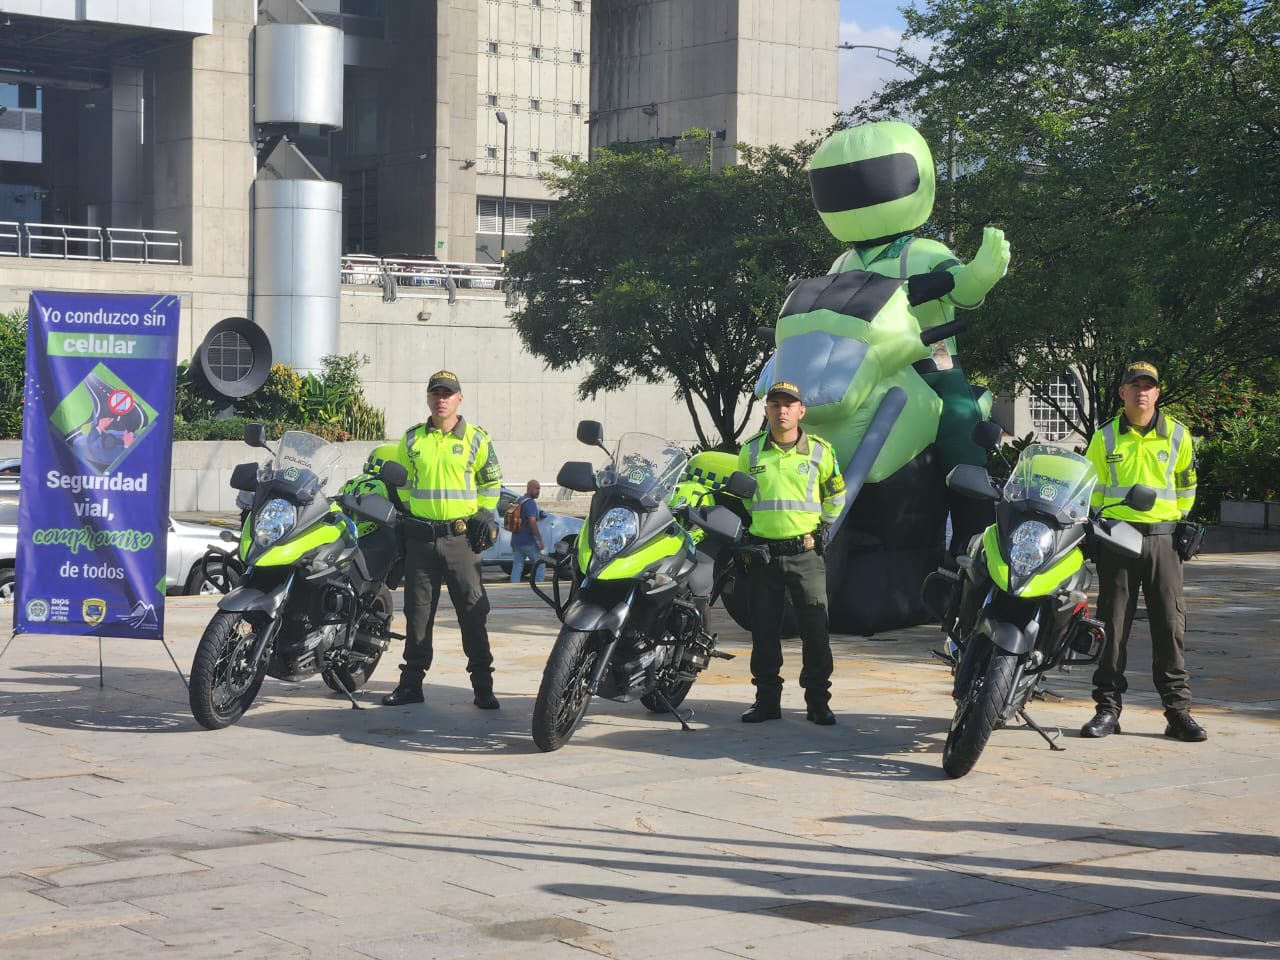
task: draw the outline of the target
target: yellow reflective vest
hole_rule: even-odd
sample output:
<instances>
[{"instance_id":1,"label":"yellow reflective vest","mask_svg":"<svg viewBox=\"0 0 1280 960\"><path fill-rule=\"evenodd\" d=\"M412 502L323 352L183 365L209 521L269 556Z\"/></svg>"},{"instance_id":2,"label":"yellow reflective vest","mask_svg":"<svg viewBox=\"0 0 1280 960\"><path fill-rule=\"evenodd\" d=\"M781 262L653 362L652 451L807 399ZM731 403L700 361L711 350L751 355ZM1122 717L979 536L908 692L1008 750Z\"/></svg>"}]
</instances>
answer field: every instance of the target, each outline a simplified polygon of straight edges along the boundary
<instances>
[{"instance_id":1,"label":"yellow reflective vest","mask_svg":"<svg viewBox=\"0 0 1280 960\"><path fill-rule=\"evenodd\" d=\"M1094 507L1121 500L1135 484L1144 484L1157 489L1157 500L1150 511L1141 512L1125 506L1108 509L1106 516L1133 522L1165 522L1179 520L1188 515L1194 504L1197 483L1192 435L1182 423L1158 410L1152 428L1144 434L1130 425L1122 413L1093 434L1086 452L1100 479L1091 500Z\"/></svg>"},{"instance_id":2,"label":"yellow reflective vest","mask_svg":"<svg viewBox=\"0 0 1280 960\"><path fill-rule=\"evenodd\" d=\"M791 539L815 531L820 525L833 523L840 516L845 500L845 485L831 444L801 429L798 441L790 450L784 451L775 444L767 430L748 439L739 453L738 469L750 473L757 481L757 491L747 505L752 517L750 532L753 536L771 540Z\"/></svg>"},{"instance_id":3,"label":"yellow reflective vest","mask_svg":"<svg viewBox=\"0 0 1280 960\"><path fill-rule=\"evenodd\" d=\"M490 438L482 428L468 423L460 417L452 430L445 432L435 428L430 421L412 427L401 440L396 458L408 471L408 481L402 492L402 498L412 516L430 520L450 520L468 517L481 508L496 509L501 489L501 469Z\"/></svg>"}]
</instances>

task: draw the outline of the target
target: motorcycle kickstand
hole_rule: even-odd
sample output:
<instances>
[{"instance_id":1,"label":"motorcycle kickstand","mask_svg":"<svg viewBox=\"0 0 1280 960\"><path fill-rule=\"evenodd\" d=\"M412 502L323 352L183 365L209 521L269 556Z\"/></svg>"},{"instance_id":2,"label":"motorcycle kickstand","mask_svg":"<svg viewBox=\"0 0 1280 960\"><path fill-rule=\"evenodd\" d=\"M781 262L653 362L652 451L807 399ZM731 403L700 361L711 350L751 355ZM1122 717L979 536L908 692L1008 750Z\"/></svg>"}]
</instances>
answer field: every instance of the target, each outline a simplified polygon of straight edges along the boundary
<instances>
[{"instance_id":1,"label":"motorcycle kickstand","mask_svg":"<svg viewBox=\"0 0 1280 960\"><path fill-rule=\"evenodd\" d=\"M694 728L690 727L686 721L686 717L681 715L677 708L672 705L663 690L655 690L655 695L664 708L674 716L681 723L683 732L694 732ZM693 712L691 709L688 714L688 718L693 718Z\"/></svg>"},{"instance_id":2,"label":"motorcycle kickstand","mask_svg":"<svg viewBox=\"0 0 1280 960\"><path fill-rule=\"evenodd\" d=\"M351 703L353 710L362 710L364 709L355 699L351 691L349 691L344 683L334 670L331 669L326 671L322 674L322 678L332 679L341 693L346 696Z\"/></svg>"},{"instance_id":3,"label":"motorcycle kickstand","mask_svg":"<svg viewBox=\"0 0 1280 960\"><path fill-rule=\"evenodd\" d=\"M1024 709L1019 711L1018 715L1024 722L1029 727L1041 736L1048 744L1052 752L1053 751L1065 752L1065 748L1057 745L1055 741L1061 736L1061 732L1059 728L1053 736L1048 733L1033 720Z\"/></svg>"},{"instance_id":4,"label":"motorcycle kickstand","mask_svg":"<svg viewBox=\"0 0 1280 960\"><path fill-rule=\"evenodd\" d=\"M1047 688L1042 688L1037 689L1034 695L1034 699L1048 700L1051 699L1055 702L1065 702L1065 697Z\"/></svg>"}]
</instances>

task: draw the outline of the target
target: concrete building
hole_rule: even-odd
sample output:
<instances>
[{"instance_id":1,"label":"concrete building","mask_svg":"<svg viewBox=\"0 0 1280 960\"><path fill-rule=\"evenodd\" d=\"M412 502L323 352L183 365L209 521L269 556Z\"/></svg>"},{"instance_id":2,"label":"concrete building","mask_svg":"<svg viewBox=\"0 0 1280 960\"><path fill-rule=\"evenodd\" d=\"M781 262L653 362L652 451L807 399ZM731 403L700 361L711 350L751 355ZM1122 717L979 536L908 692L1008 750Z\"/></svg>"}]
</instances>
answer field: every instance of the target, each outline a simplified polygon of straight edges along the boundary
<instances>
[{"instance_id":1,"label":"concrete building","mask_svg":"<svg viewBox=\"0 0 1280 960\"><path fill-rule=\"evenodd\" d=\"M724 131L715 162L730 160L733 141L792 143L828 121L836 99L837 0L795 0L783 10L756 0L202 0L0 0L0 311L24 307L32 288L175 293L183 300L182 356L189 357L213 326L227 317L248 317L269 332L276 357L308 370L327 352L365 353L369 399L387 412L392 434L421 419L421 386L432 369L451 367L467 385L469 415L491 427L512 475L551 478L569 450L578 417L602 418L611 437L638 426L689 440L693 431L666 387L638 386L590 405L576 402L577 371L552 373L522 348L512 329L500 269L502 183L508 194L507 250L519 249L531 222L555 201L538 178L554 155L586 158L591 145L678 135L693 125Z\"/></svg>"}]
</instances>

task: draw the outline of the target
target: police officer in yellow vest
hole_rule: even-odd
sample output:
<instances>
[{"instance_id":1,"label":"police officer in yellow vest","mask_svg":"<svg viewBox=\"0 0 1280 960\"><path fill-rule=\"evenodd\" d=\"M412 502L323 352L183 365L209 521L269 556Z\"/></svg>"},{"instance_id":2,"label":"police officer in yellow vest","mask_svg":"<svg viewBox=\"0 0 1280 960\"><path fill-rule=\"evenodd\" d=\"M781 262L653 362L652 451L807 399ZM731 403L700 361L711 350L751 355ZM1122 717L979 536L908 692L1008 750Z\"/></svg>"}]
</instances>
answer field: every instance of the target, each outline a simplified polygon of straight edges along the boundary
<instances>
[{"instance_id":1,"label":"police officer in yellow vest","mask_svg":"<svg viewBox=\"0 0 1280 960\"><path fill-rule=\"evenodd\" d=\"M768 429L747 440L739 454L738 469L752 473L759 485L748 507L751 513L750 540L767 546L771 559L766 563L754 556L749 562L748 585L753 598L751 671L756 689L755 703L742 717L743 722L756 723L780 718L782 649L780 635L786 592L790 592L802 642L801 686L805 691L807 719L820 725L833 725L836 719L829 707L830 678L833 664L829 641L825 566L823 555L825 529L839 517L845 501L845 485L831 445L800 428L805 411L800 389L793 383L777 382L768 389L765 406Z\"/></svg>"},{"instance_id":2,"label":"police officer in yellow vest","mask_svg":"<svg viewBox=\"0 0 1280 960\"><path fill-rule=\"evenodd\" d=\"M1093 435L1086 453L1099 475L1093 506L1120 501L1134 484L1145 484L1159 491L1152 509L1142 512L1126 507L1109 508L1106 515L1129 522L1145 534L1142 556L1131 559L1101 546L1097 562L1099 581L1098 615L1106 627L1106 644L1093 676L1096 715L1080 730L1083 737L1100 738L1120 731L1119 719L1126 682L1127 645L1141 586L1146 602L1153 649L1153 681L1163 703L1167 724L1165 735L1186 741L1204 741L1208 734L1190 715L1189 675L1184 662L1183 560L1175 544L1175 531L1194 505L1196 478L1192 436L1185 426L1158 409L1159 377L1156 366L1140 360L1127 366L1119 389L1124 411Z\"/></svg>"},{"instance_id":3,"label":"police officer in yellow vest","mask_svg":"<svg viewBox=\"0 0 1280 960\"><path fill-rule=\"evenodd\" d=\"M495 710L500 706L493 692L493 663L486 623L490 605L481 577L479 554L496 538L495 510L501 489L501 470L489 436L482 428L466 422L457 412L463 397L457 376L447 370L432 374L427 385L431 419L410 429L401 441L395 458L406 467L409 479L401 494L406 507L405 584L406 645L399 685L382 702L390 706L423 701L422 682L433 658L432 631L441 581L446 585L457 614L476 707Z\"/></svg>"}]
</instances>

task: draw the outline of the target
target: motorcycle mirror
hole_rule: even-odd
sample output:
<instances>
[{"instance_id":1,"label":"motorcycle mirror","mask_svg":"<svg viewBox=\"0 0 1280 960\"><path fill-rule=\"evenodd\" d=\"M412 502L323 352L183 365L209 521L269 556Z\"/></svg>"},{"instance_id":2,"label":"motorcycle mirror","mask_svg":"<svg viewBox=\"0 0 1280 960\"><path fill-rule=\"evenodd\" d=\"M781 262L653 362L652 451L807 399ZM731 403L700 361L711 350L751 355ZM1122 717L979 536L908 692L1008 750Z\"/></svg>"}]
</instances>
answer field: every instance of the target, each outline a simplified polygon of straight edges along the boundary
<instances>
[{"instance_id":1,"label":"motorcycle mirror","mask_svg":"<svg viewBox=\"0 0 1280 960\"><path fill-rule=\"evenodd\" d=\"M408 479L407 469L402 464L392 461L387 461L382 464L379 471L379 477L385 484L395 487L402 487L407 483Z\"/></svg>"},{"instance_id":2,"label":"motorcycle mirror","mask_svg":"<svg viewBox=\"0 0 1280 960\"><path fill-rule=\"evenodd\" d=\"M1148 485L1138 484L1130 488L1124 498L1124 505L1140 512L1145 512L1153 507L1157 498L1157 491Z\"/></svg>"},{"instance_id":3,"label":"motorcycle mirror","mask_svg":"<svg viewBox=\"0 0 1280 960\"><path fill-rule=\"evenodd\" d=\"M251 447L262 448L266 448L265 431L264 425L260 423L251 423L245 425L243 438L245 443Z\"/></svg>"},{"instance_id":4,"label":"motorcycle mirror","mask_svg":"<svg viewBox=\"0 0 1280 960\"><path fill-rule=\"evenodd\" d=\"M589 462L567 462L561 467L557 477L557 483L560 487L579 492L594 492L596 488L594 467Z\"/></svg>"},{"instance_id":5,"label":"motorcycle mirror","mask_svg":"<svg viewBox=\"0 0 1280 960\"><path fill-rule=\"evenodd\" d=\"M744 500L752 498L757 490L757 482L754 477L741 471L735 471L730 476L725 485L725 490L731 495Z\"/></svg>"},{"instance_id":6,"label":"motorcycle mirror","mask_svg":"<svg viewBox=\"0 0 1280 960\"><path fill-rule=\"evenodd\" d=\"M257 463L241 463L234 468L230 480L230 487L236 490L249 492L256 489L257 481L257 475L259 467Z\"/></svg>"},{"instance_id":7,"label":"motorcycle mirror","mask_svg":"<svg viewBox=\"0 0 1280 960\"><path fill-rule=\"evenodd\" d=\"M604 433L602 424L597 421L589 420L581 420L577 426L576 437L579 442L591 446L603 446Z\"/></svg>"},{"instance_id":8,"label":"motorcycle mirror","mask_svg":"<svg viewBox=\"0 0 1280 960\"><path fill-rule=\"evenodd\" d=\"M968 464L960 464L953 468L946 480L947 486L968 498L983 500L995 500L999 498L999 494L993 487L989 476L984 467Z\"/></svg>"},{"instance_id":9,"label":"motorcycle mirror","mask_svg":"<svg viewBox=\"0 0 1280 960\"><path fill-rule=\"evenodd\" d=\"M999 449L1003 438L1003 430L999 425L989 420L976 423L971 433L971 438L975 444L983 449L994 452Z\"/></svg>"}]
</instances>

